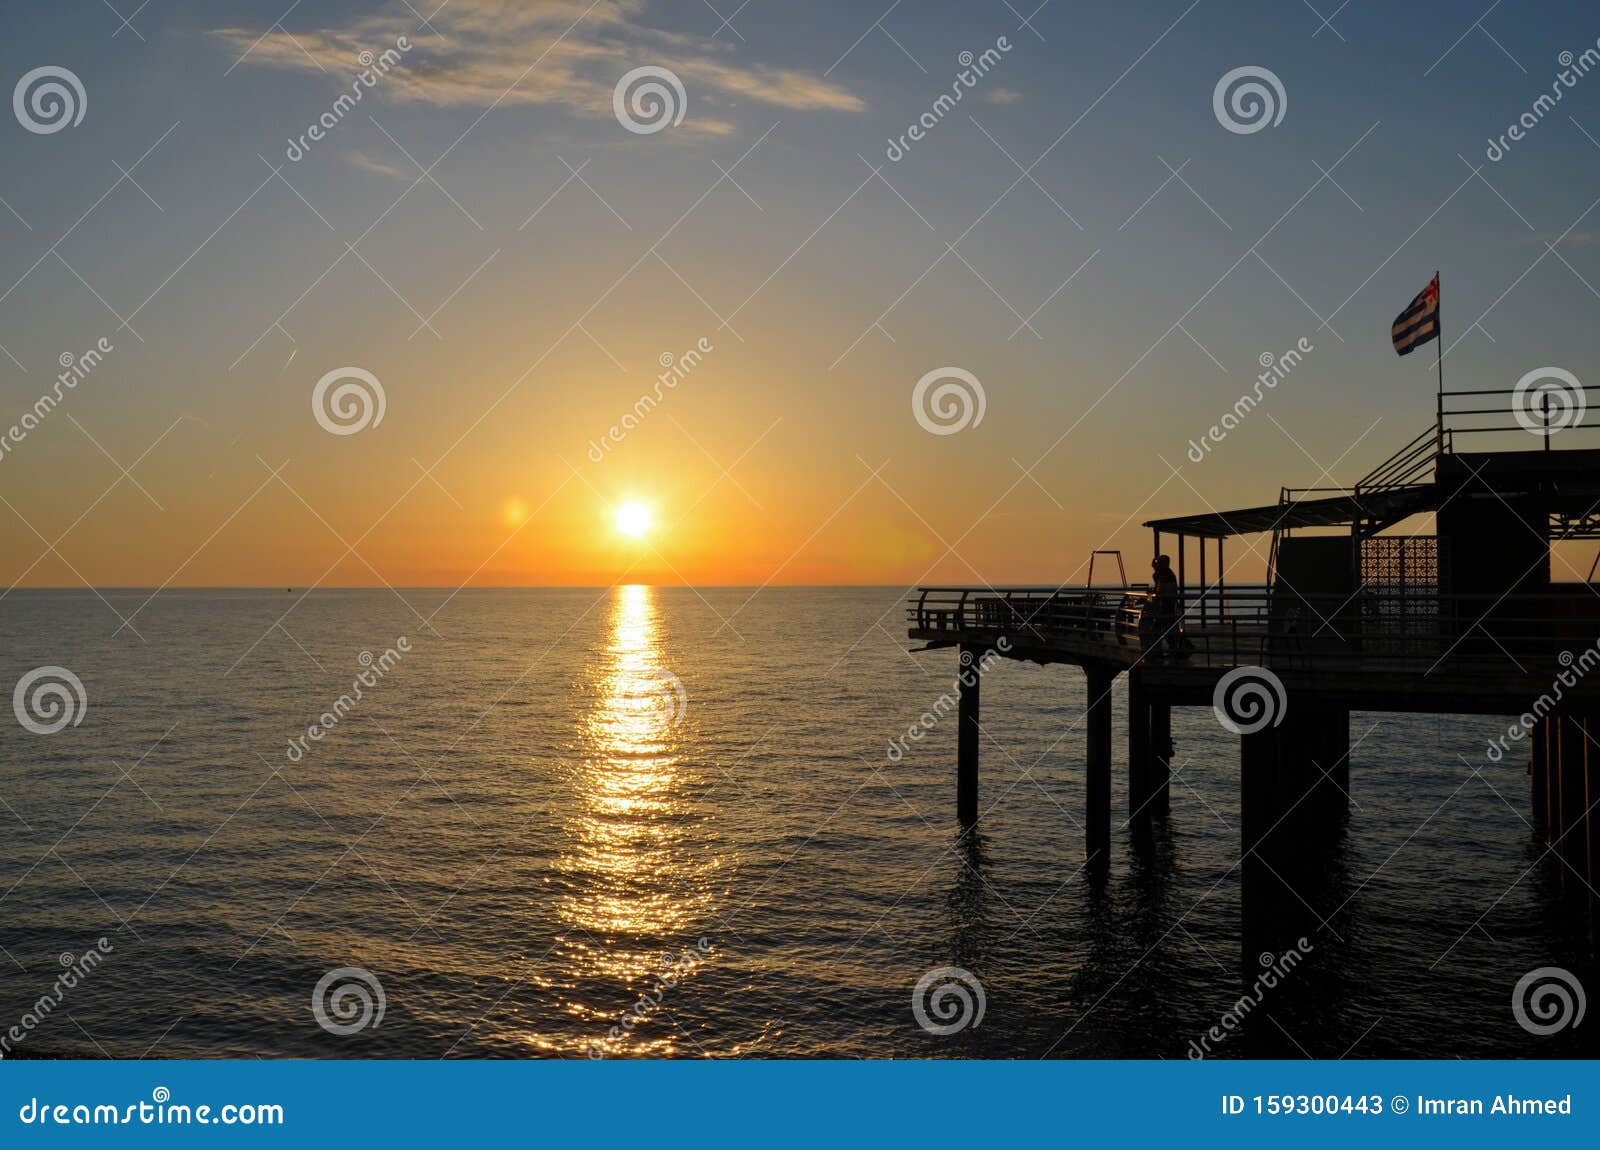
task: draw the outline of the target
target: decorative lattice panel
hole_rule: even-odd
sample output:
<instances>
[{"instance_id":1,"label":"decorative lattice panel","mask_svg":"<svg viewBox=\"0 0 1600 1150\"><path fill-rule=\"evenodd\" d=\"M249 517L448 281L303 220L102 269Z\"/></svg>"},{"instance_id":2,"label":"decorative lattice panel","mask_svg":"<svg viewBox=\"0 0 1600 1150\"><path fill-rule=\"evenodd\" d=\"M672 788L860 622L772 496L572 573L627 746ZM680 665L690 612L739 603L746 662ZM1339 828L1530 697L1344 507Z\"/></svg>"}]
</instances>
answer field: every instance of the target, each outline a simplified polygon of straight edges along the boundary
<instances>
[{"instance_id":1,"label":"decorative lattice panel","mask_svg":"<svg viewBox=\"0 0 1600 1150\"><path fill-rule=\"evenodd\" d=\"M1361 573L1362 635L1368 651L1402 654L1413 647L1419 651L1430 646L1448 624L1441 616L1440 591L1446 561L1437 536L1371 537L1361 542Z\"/></svg>"}]
</instances>

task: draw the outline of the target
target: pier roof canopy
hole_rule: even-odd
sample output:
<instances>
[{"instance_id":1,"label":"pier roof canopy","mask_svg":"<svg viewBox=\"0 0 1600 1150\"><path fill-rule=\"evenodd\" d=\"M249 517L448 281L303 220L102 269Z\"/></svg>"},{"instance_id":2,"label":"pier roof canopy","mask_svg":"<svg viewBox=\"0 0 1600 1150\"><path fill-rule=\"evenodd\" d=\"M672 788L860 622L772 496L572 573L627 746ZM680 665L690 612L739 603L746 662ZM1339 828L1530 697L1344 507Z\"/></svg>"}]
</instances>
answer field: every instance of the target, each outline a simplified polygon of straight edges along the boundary
<instances>
[{"instance_id":1,"label":"pier roof canopy","mask_svg":"<svg viewBox=\"0 0 1600 1150\"><path fill-rule=\"evenodd\" d=\"M1146 521L1145 526L1161 532L1207 538L1218 538L1271 532L1279 528L1344 527L1375 520L1392 523L1411 515L1433 510L1437 503L1436 488L1432 483L1375 492L1350 493L1316 498L1301 498L1288 502L1257 507Z\"/></svg>"}]
</instances>

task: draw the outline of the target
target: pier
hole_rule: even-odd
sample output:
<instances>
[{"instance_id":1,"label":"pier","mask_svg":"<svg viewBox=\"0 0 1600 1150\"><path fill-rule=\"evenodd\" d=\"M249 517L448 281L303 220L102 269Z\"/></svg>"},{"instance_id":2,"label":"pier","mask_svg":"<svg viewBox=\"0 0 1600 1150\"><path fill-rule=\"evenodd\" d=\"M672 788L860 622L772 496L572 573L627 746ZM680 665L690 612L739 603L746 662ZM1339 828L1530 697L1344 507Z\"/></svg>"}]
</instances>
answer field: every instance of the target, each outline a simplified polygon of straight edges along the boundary
<instances>
[{"instance_id":1,"label":"pier","mask_svg":"<svg viewBox=\"0 0 1600 1150\"><path fill-rule=\"evenodd\" d=\"M1583 415L1561 432L1513 416L1511 391L1442 393L1436 422L1350 488L1281 489L1276 503L1148 521L1155 555L1169 554L1177 582L1176 608L1162 607L1149 583L1040 587L932 586L915 589L907 604L908 636L928 649L955 647L973 664L988 655L1081 668L1085 678L1085 873L1103 882L1112 858L1113 690L1126 689L1127 825L1136 846L1169 811L1173 707L1204 707L1239 737L1240 853L1245 912L1242 955L1259 954L1276 908L1299 898L1287 876L1308 864L1345 819L1352 792L1350 712L1499 715L1525 729L1483 763L1526 763L1529 818L1550 849L1594 944L1600 916L1600 843L1600 582L1552 579L1552 544L1600 538L1600 448L1552 445L1581 439ZM956 816L962 827L980 819L980 677L962 677L956 752ZM1224 557L1228 540L1245 540L1268 558L1264 585L1227 586ZM1431 514L1432 534L1404 531Z\"/></svg>"}]
</instances>

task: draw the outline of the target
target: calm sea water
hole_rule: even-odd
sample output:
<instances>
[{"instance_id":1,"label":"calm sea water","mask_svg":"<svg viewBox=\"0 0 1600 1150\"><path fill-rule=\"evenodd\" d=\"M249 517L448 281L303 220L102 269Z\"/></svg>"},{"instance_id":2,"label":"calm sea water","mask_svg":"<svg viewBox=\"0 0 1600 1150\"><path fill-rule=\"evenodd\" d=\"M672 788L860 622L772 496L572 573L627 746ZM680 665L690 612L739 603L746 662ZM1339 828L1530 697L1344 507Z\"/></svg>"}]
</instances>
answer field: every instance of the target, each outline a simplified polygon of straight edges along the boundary
<instances>
[{"instance_id":1,"label":"calm sea water","mask_svg":"<svg viewBox=\"0 0 1600 1150\"><path fill-rule=\"evenodd\" d=\"M891 763L887 747L953 686L952 653L907 654L898 592L890 589L623 589L595 590L165 592L137 611L133 636L92 593L12 592L0 602L0 684L45 664L71 669L88 696L79 724L45 736L0 722L0 1031L35 1012L11 1056L126 1057L699 1057L1178 1057L1240 997L1237 745L1205 710L1175 713L1180 778L1154 849L1136 853L1118 825L1111 874L1102 888L1080 874L1084 683L1076 670L1001 663L985 675L982 837L964 844L954 833L954 717ZM1528 824L1525 764L1482 757L1496 720L1354 715L1354 800L1345 835L1316 867L1326 889L1310 959L1219 1053L1330 1057L1594 1054L1600 1023L1535 1038L1515 1022L1511 988L1530 969L1560 965L1597 984L1583 957L1588 927ZM912 988L932 967L966 968L983 986L983 1020L947 1037L926 1032L912 1016ZM383 987L382 1021L344 1036L319 1026L311 1005L319 979L345 966L364 969ZM81 955L104 936L111 952L39 1018L66 955ZM1126 811L1118 690L1116 812ZM371 682L355 705L331 714L363 669ZM105 593L125 617L148 593ZM327 734L289 750L328 711Z\"/></svg>"}]
</instances>

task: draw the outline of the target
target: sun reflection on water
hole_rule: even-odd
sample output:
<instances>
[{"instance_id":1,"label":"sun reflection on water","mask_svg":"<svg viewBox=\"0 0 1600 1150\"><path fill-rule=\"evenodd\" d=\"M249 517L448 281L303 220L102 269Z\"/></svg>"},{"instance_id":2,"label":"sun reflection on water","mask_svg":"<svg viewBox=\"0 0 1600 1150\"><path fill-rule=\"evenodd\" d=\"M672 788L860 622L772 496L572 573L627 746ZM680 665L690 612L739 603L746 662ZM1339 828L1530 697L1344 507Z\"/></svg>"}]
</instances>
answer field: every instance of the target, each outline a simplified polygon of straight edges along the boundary
<instances>
[{"instance_id":1,"label":"sun reflection on water","mask_svg":"<svg viewBox=\"0 0 1600 1150\"><path fill-rule=\"evenodd\" d=\"M698 779L685 757L693 724L684 685L668 667L655 590L647 585L619 586L613 599L605 646L596 656L595 700L578 725L584 753L574 779L577 803L561 865L567 888L559 904L561 917L572 929L564 941L584 983L597 982L569 1006L576 1014L593 1016L599 1040L659 969L662 953L692 946L709 917L718 858L702 812L695 811ZM661 1056L676 1049L670 1026L659 1024L630 1033L629 1053Z\"/></svg>"}]
</instances>

